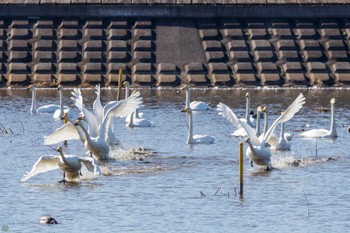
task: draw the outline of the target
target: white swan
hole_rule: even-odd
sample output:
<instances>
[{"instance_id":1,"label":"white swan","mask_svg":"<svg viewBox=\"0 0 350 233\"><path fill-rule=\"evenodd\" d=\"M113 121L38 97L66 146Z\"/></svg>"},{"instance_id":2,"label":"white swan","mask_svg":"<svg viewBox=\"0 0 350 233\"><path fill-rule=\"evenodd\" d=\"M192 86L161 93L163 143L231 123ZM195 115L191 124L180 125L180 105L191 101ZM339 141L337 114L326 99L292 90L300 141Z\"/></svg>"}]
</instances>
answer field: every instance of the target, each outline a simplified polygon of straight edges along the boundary
<instances>
[{"instance_id":1,"label":"white swan","mask_svg":"<svg viewBox=\"0 0 350 233\"><path fill-rule=\"evenodd\" d=\"M138 118L134 117L135 112L132 112L130 115L129 122L127 122L126 126L131 128L138 127L151 127L152 125L152 123L148 120L144 118Z\"/></svg>"},{"instance_id":2,"label":"white swan","mask_svg":"<svg viewBox=\"0 0 350 233\"><path fill-rule=\"evenodd\" d=\"M40 113L53 113L57 110L60 109L60 105L51 104L42 106L38 108L36 106L36 86L34 85L29 85L27 89L32 91L32 97L30 111L31 114Z\"/></svg>"},{"instance_id":3,"label":"white swan","mask_svg":"<svg viewBox=\"0 0 350 233\"><path fill-rule=\"evenodd\" d=\"M267 107L265 107L267 106L263 107L262 111L264 114L264 119L265 117L264 123L264 127L263 134L259 136L259 139L263 137L265 137L263 136L267 133L268 127L268 120ZM269 146L274 145L276 145L278 143L278 139L274 134L273 132L272 134L267 142Z\"/></svg>"},{"instance_id":4,"label":"white swan","mask_svg":"<svg viewBox=\"0 0 350 233\"><path fill-rule=\"evenodd\" d=\"M127 98L130 94L130 83L128 81L124 81L123 84L123 85L125 88L125 98ZM143 117L143 113L141 111L140 113L138 109L136 109L133 116L136 118L141 118ZM127 124L130 120L131 114L126 117L125 121Z\"/></svg>"},{"instance_id":5,"label":"white swan","mask_svg":"<svg viewBox=\"0 0 350 233\"><path fill-rule=\"evenodd\" d=\"M78 119L74 125L74 128L71 127L72 122L67 122L68 126L62 126L68 128L63 130L62 131L62 127L58 128L51 136L46 137L45 142L46 145L57 143L63 140L74 139L79 139L83 141L85 148L91 152L97 159L101 161L105 161L110 159L109 152L109 146L110 146L108 138L109 132L109 125L112 117L125 117L135 110L140 105L142 101L142 97L140 97L140 93L136 92L131 95L126 99L119 101L109 102L104 108L103 119L101 124L97 123L95 116L91 112L84 108L82 108L83 113L85 118L90 117L91 118L87 121L89 130L82 124L81 119L83 118ZM78 128L80 128L84 136L81 136Z\"/></svg>"},{"instance_id":6,"label":"white swan","mask_svg":"<svg viewBox=\"0 0 350 233\"><path fill-rule=\"evenodd\" d=\"M280 122L281 128L280 135L277 143L271 146L271 150L285 151L289 151L291 149L291 145L292 135L290 134L285 134L284 126L284 122L282 122L281 124Z\"/></svg>"},{"instance_id":7,"label":"white swan","mask_svg":"<svg viewBox=\"0 0 350 233\"><path fill-rule=\"evenodd\" d=\"M68 107L64 106L63 105L63 86L61 85L59 85L57 89L59 90L60 102L59 109L56 110L53 115L54 120L59 121L57 120L61 120L64 114L65 113L66 113L71 117L70 109Z\"/></svg>"},{"instance_id":8,"label":"white swan","mask_svg":"<svg viewBox=\"0 0 350 233\"><path fill-rule=\"evenodd\" d=\"M192 111L205 111L209 110L209 107L205 102L201 101L190 101L190 86L186 85L185 84L182 88L182 90L186 90L186 99L185 108L191 108Z\"/></svg>"},{"instance_id":9,"label":"white swan","mask_svg":"<svg viewBox=\"0 0 350 233\"><path fill-rule=\"evenodd\" d=\"M190 108L185 108L185 109L181 111L184 112L188 113L189 117L188 134L187 140L187 144L210 144L214 142L215 140L215 138L211 136L207 135L193 135L193 124L192 109Z\"/></svg>"},{"instance_id":10,"label":"white swan","mask_svg":"<svg viewBox=\"0 0 350 233\"><path fill-rule=\"evenodd\" d=\"M331 121L330 130L322 129L314 129L307 131L304 132L300 134L301 137L310 138L336 138L337 136L335 121L335 98L332 98L330 102L331 104Z\"/></svg>"},{"instance_id":11,"label":"white swan","mask_svg":"<svg viewBox=\"0 0 350 233\"><path fill-rule=\"evenodd\" d=\"M231 122L234 126L238 127L240 124L246 131L248 136L247 140L246 140L249 146L246 151L246 156L251 160L251 164L254 163L260 166L263 166L269 169L271 165L270 156L271 158L271 152L265 148L265 144L269 139L274 131L278 123L285 122L291 119L302 107L305 102L305 98L301 93L286 110L280 117L276 119L267 131L263 138L259 139L256 135L254 129L242 120L238 119L231 109L224 104L220 102L217 107L219 114Z\"/></svg>"},{"instance_id":12,"label":"white swan","mask_svg":"<svg viewBox=\"0 0 350 233\"><path fill-rule=\"evenodd\" d=\"M110 101L103 107L100 101L100 86L96 84L96 98L93 104L93 113L84 107L83 101L83 97L81 93L80 89L74 88L72 93L73 97L70 98L74 101L76 107L80 110L82 115L88 124L87 129L88 132L91 137L97 137L98 133L99 127L102 123L103 119L105 115L111 107L117 103L117 101ZM120 140L118 139L113 131L113 120L108 118L108 131L106 137L106 139L110 146L122 147Z\"/></svg>"},{"instance_id":13,"label":"white swan","mask_svg":"<svg viewBox=\"0 0 350 233\"><path fill-rule=\"evenodd\" d=\"M134 112L127 116L125 120L126 124L126 127L134 128L135 127L150 127L154 124L152 122L145 118L143 118L143 116L144 114L137 109ZM125 88L125 97L126 99L129 95L130 89L129 91L130 85L131 84L127 81L126 80L123 84Z\"/></svg>"},{"instance_id":14,"label":"white swan","mask_svg":"<svg viewBox=\"0 0 350 233\"><path fill-rule=\"evenodd\" d=\"M27 172L21 180L21 181L25 181L38 174L61 168L60 169L64 171L62 182L70 181L74 181L80 177L82 164L86 166L87 170L94 173L96 175L101 175L101 171L97 162L93 158L89 157L81 157L73 155L64 155L62 151L62 147L60 147L56 150L61 154L58 156L41 156L37 162L34 165L30 172Z\"/></svg>"}]
</instances>

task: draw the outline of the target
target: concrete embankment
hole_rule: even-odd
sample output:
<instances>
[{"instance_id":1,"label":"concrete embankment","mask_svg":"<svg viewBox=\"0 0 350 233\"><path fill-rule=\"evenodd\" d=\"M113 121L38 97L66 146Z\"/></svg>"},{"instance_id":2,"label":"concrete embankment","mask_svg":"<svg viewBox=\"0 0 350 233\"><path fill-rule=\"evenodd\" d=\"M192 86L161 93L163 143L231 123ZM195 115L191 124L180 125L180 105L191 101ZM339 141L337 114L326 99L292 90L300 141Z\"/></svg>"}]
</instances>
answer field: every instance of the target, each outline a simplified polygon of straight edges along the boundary
<instances>
[{"instance_id":1,"label":"concrete embankment","mask_svg":"<svg viewBox=\"0 0 350 233\"><path fill-rule=\"evenodd\" d=\"M136 86L177 86L188 83L198 86L240 86L244 85L257 86L269 85L284 86L337 86L350 84L349 42L350 32L350 1L283 1L196 1L172 1L168 0L156 1L103 1L56 0L0 1L0 86L23 86L33 83L44 86L69 85L92 85L99 83L108 86L117 84L119 69L123 70L122 80L127 80Z\"/></svg>"}]
</instances>

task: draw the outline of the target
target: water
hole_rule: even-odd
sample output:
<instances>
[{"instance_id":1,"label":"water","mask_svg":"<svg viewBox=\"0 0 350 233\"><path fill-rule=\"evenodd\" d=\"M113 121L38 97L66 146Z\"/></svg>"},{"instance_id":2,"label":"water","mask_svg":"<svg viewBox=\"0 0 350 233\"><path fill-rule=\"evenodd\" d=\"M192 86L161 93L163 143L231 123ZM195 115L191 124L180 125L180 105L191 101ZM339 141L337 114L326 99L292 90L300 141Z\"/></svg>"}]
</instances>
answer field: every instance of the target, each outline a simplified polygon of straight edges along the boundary
<instances>
[{"instance_id":1,"label":"water","mask_svg":"<svg viewBox=\"0 0 350 233\"><path fill-rule=\"evenodd\" d=\"M132 156L108 164L111 175L96 179L88 179L76 184L58 184L63 174L59 170L40 174L23 183L19 180L33 165L41 155L58 154L53 149L43 145L43 137L51 133L63 123L54 121L51 114L29 115L31 93L23 89L1 90L0 122L3 127L12 129L13 133L1 133L0 197L1 203L0 226L9 226L9 232L93 232L101 231L112 232L318 232L343 232L350 227L349 200L350 191L348 187L350 178L348 170L350 164L347 127L349 122L350 103L348 99L348 90L335 89L331 90L260 90L200 89L192 91L192 100L202 100L215 107L220 101L232 107L238 116L243 116L245 104L244 94L249 90L253 109L262 104L269 106L270 124L302 91L307 101L303 109L290 121L286 123L286 131L294 133L291 152L274 152L272 162L276 169L266 172L251 166L245 157L245 179L243 200L237 195L239 185L238 168L238 144L245 139L229 137L234 129L225 119L219 116L214 108L206 112L194 113L194 133L199 134L210 134L216 138L215 144L190 146L185 144L187 130L185 113L180 113L184 106L185 93L171 89L139 89L144 99L144 105L141 110L146 118L154 122L154 127L127 129L122 119L115 119L115 128L126 150L133 148L145 148L151 154ZM317 112L318 106L330 107L330 97L336 97L336 118L338 137L335 141L322 139L316 140L301 139L297 134L308 125L315 128L329 128L330 114ZM37 106L58 102L58 92L54 89L37 91ZM84 155L85 151L79 141L70 141L64 153ZM48 226L39 224L40 217L46 214L53 215L60 224ZM116 99L115 90L102 90L102 103ZM91 106L95 96L93 90L85 89L83 93L86 106ZM64 101L77 116L79 114L70 101L70 90L65 90ZM300 166L292 166L295 160L300 160Z\"/></svg>"}]
</instances>

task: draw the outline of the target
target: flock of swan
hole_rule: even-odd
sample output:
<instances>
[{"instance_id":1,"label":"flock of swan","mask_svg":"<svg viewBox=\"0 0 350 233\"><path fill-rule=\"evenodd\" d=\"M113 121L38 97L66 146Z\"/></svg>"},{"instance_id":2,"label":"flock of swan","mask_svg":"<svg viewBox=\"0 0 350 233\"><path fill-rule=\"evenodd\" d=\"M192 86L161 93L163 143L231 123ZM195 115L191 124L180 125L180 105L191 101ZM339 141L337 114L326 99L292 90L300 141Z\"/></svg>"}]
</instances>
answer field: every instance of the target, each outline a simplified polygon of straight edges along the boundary
<instances>
[{"instance_id":1,"label":"flock of swan","mask_svg":"<svg viewBox=\"0 0 350 233\"><path fill-rule=\"evenodd\" d=\"M101 102L101 92L99 84L95 89L96 98L93 103L92 112L84 105L82 92L77 88L73 88L71 100L80 112L80 116L74 120L69 108L63 105L63 86L59 86L60 105L47 105L36 108L36 87L32 85L28 89L32 90L32 102L30 110L31 114L40 113L53 114L54 120L63 120L63 125L55 130L52 134L45 137L44 141L45 145L53 145L69 140L79 140L90 154L89 156L64 155L62 147L57 147L58 156L49 155L41 156L33 166L31 170L24 175L21 181L25 181L38 174L60 168L63 172L63 179L59 182L69 182L78 180L82 175L82 166L86 167L85 171L92 173L97 176L102 175L100 166L114 158L110 154L111 149L117 147L122 148L121 142L113 130L113 117L125 118L126 127L149 127L153 124L142 115L138 110L142 104L142 98L139 91L130 94L128 82L124 82L125 92L125 98L118 101L111 101L103 106ZM305 104L305 97L301 93L278 118L268 128L268 120L267 107L258 106L256 117L250 109L250 94L246 93L246 105L245 118L238 118L231 108L223 103L217 105L218 114L230 122L237 129L231 134L235 136L246 137L247 146L246 155L251 163L271 170L271 152L279 150L291 150L292 135L285 133L284 124L293 118ZM185 108L181 111L186 113L188 117L188 123L187 144L210 144L215 142L215 138L209 135L193 135L193 112L207 111L210 107L203 101L190 101L190 86L186 85L181 89L186 91L186 97ZM300 137L311 138L337 138L334 116L335 108L335 99L331 98L331 123L330 130L322 129L314 129L301 133ZM260 132L260 122L263 115L265 122L263 132ZM276 136L274 132L278 125L280 126L280 135Z\"/></svg>"},{"instance_id":2,"label":"flock of swan","mask_svg":"<svg viewBox=\"0 0 350 233\"><path fill-rule=\"evenodd\" d=\"M270 171L271 167L271 151L286 151L291 149L292 134L285 133L284 126L285 122L291 120L294 116L302 108L305 103L305 98L302 93L296 98L284 112L268 127L268 120L267 107L258 106L256 117L254 117L254 112L250 110L250 94L246 92L246 105L245 118L238 118L231 108L223 103L218 103L217 108L218 114L228 120L236 129L231 135L238 137L246 137L246 141L248 144L246 151L246 155L249 159L252 166L255 164L263 167ZM186 90L186 103L185 108L183 111L187 113L189 118L187 144L207 144L214 143L215 138L209 135L193 135L193 111L207 111L209 106L205 107L205 103L194 102L190 102L190 88L186 86L181 89ZM335 126L335 120L334 116L335 110L335 100L333 97L330 102L331 104L331 122L330 129L312 129L301 133L300 136L306 138L336 138L337 134ZM264 128L262 134L260 131L260 120L261 116L264 116ZM278 138L274 133L275 129L280 124L280 134Z\"/></svg>"}]
</instances>

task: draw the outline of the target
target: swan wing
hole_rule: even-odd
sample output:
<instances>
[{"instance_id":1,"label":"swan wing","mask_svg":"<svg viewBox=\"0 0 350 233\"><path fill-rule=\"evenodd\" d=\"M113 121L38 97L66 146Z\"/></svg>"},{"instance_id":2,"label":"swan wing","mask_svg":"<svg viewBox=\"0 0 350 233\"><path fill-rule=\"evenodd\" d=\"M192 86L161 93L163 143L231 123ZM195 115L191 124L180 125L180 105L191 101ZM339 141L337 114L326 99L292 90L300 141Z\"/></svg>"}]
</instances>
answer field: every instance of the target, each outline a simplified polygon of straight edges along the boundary
<instances>
[{"instance_id":1,"label":"swan wing","mask_svg":"<svg viewBox=\"0 0 350 233\"><path fill-rule=\"evenodd\" d=\"M80 137L77 129L74 124L69 121L68 122L57 129L51 135L47 136L45 136L44 143L46 145L50 145L59 143L65 140L81 139L80 138Z\"/></svg>"},{"instance_id":2,"label":"swan wing","mask_svg":"<svg viewBox=\"0 0 350 233\"><path fill-rule=\"evenodd\" d=\"M108 117L109 116L126 117L127 116L133 112L138 108L139 108L142 103L142 97L140 97L140 92L136 92L131 94L128 98L118 101L115 102L110 105L108 105L108 109L105 113L104 118Z\"/></svg>"},{"instance_id":3,"label":"swan wing","mask_svg":"<svg viewBox=\"0 0 350 233\"><path fill-rule=\"evenodd\" d=\"M247 135L250 139L250 143L251 142L253 146L257 146L261 145L261 143L259 139L256 135L255 131L250 125L245 122L245 120L239 119L239 121L241 125L245 130L247 134Z\"/></svg>"},{"instance_id":4,"label":"swan wing","mask_svg":"<svg viewBox=\"0 0 350 233\"><path fill-rule=\"evenodd\" d=\"M104 108L103 107L100 100L100 86L98 83L95 88L96 98L93 104L93 110L98 123L101 123L103 119Z\"/></svg>"},{"instance_id":5,"label":"swan wing","mask_svg":"<svg viewBox=\"0 0 350 233\"><path fill-rule=\"evenodd\" d=\"M55 111L60 109L60 106L58 105L52 104L48 104L50 105L45 105L38 108L37 107L37 112L40 113L54 113Z\"/></svg>"},{"instance_id":6,"label":"swan wing","mask_svg":"<svg viewBox=\"0 0 350 233\"><path fill-rule=\"evenodd\" d=\"M279 123L285 122L289 120L302 108L305 103L305 98L301 92L299 95L292 103L284 112L281 116L276 119L270 127L264 136L263 141L265 142L269 140L273 133L276 127Z\"/></svg>"},{"instance_id":7,"label":"swan wing","mask_svg":"<svg viewBox=\"0 0 350 233\"><path fill-rule=\"evenodd\" d=\"M73 100L75 105L81 112L81 114L83 114L88 124L88 131L91 137L97 137L98 133L98 129L99 125L97 118L92 112L85 108L83 102L83 98L80 89L76 88L73 89L73 90L71 99Z\"/></svg>"},{"instance_id":8,"label":"swan wing","mask_svg":"<svg viewBox=\"0 0 350 233\"><path fill-rule=\"evenodd\" d=\"M83 104L83 99L80 89L76 88L75 87L71 93L72 95L71 99L74 101L75 106L82 112Z\"/></svg>"},{"instance_id":9,"label":"swan wing","mask_svg":"<svg viewBox=\"0 0 350 233\"><path fill-rule=\"evenodd\" d=\"M31 171L26 173L21 180L22 182L27 180L36 175L42 173L57 169L59 168L58 164L59 160L59 157L57 156L41 156L38 160L34 165L31 170Z\"/></svg>"},{"instance_id":10,"label":"swan wing","mask_svg":"<svg viewBox=\"0 0 350 233\"><path fill-rule=\"evenodd\" d=\"M88 170L88 171L92 172L96 175L101 176L102 174L102 173L98 164L96 160L90 157L80 157L80 161L85 165Z\"/></svg>"},{"instance_id":11,"label":"swan wing","mask_svg":"<svg viewBox=\"0 0 350 233\"><path fill-rule=\"evenodd\" d=\"M234 126L239 129L242 128L242 127L238 118L232 110L226 105L220 102L217 106L218 115L220 115L225 118Z\"/></svg>"}]
</instances>

